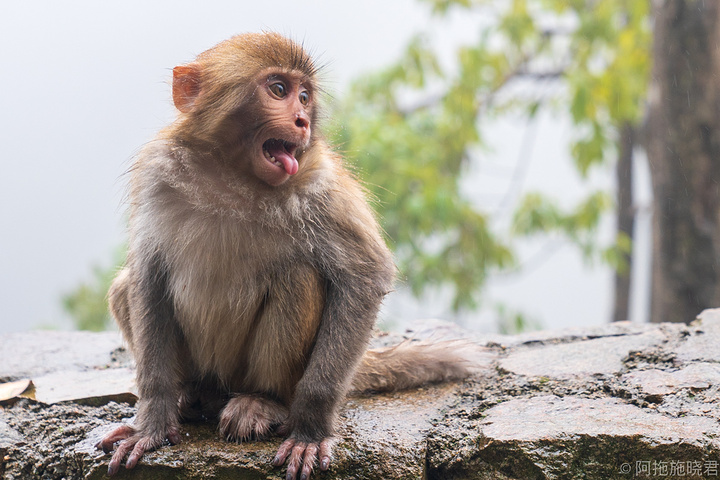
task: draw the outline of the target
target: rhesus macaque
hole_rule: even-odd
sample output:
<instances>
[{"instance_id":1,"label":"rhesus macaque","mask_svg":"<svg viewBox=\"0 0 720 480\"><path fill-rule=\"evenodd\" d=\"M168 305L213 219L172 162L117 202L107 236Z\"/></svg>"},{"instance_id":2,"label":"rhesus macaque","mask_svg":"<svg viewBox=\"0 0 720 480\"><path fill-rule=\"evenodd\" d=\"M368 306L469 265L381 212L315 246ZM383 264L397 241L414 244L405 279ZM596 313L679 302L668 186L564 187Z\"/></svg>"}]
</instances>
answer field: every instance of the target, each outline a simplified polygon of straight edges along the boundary
<instances>
[{"instance_id":1,"label":"rhesus macaque","mask_svg":"<svg viewBox=\"0 0 720 480\"><path fill-rule=\"evenodd\" d=\"M222 436L234 441L260 439L275 431L287 436L272 463L277 467L287 462L287 479L308 478L316 462L326 471L331 460L333 423L347 390L389 390L467 375L467 365L451 345L403 345L382 351L365 352L382 297L391 290L396 268L360 186L318 133L318 89L315 64L301 46L275 33L238 35L199 55L195 62L174 68L172 96L180 115L142 150L130 172L130 235L128 261L109 291L110 308L136 360L139 401L135 424L114 429L97 445L108 453L116 446L108 471L116 474L124 458L126 468L133 468L144 453L168 442L178 444L180 421L216 414Z\"/></svg>"}]
</instances>

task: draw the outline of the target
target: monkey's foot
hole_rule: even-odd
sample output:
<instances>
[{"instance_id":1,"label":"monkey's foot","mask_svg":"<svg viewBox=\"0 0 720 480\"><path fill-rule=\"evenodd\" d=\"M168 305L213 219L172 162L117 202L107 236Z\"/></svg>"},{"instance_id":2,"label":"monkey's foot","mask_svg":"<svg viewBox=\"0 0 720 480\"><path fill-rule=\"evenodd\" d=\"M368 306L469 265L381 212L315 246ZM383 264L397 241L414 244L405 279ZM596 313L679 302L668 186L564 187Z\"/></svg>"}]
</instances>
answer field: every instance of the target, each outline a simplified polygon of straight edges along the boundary
<instances>
[{"instance_id":1,"label":"monkey's foot","mask_svg":"<svg viewBox=\"0 0 720 480\"><path fill-rule=\"evenodd\" d=\"M289 438L281 444L272 463L276 467L284 464L286 459L288 459L288 464L286 480L296 480L298 471L302 467L300 475L300 480L308 480L316 462L319 456L320 462L320 469L324 471L328 469L332 456L332 448L334 441L332 438L325 438L320 443L306 442L301 442L293 438Z\"/></svg>"},{"instance_id":2,"label":"monkey's foot","mask_svg":"<svg viewBox=\"0 0 720 480\"><path fill-rule=\"evenodd\" d=\"M242 441L265 438L274 427L281 424L287 417L287 409L277 402L262 396L241 394L230 399L221 413L219 427L223 436L229 440Z\"/></svg>"},{"instance_id":3,"label":"monkey's foot","mask_svg":"<svg viewBox=\"0 0 720 480\"><path fill-rule=\"evenodd\" d=\"M138 432L132 427L128 425L123 425L110 432L101 441L97 443L95 447L102 450L106 453L112 451L115 444L117 443L117 448L111 459L108 468L108 475L114 475L119 469L121 462L126 456L128 457L125 465L127 469L134 468L137 463L144 453L155 449L161 446L165 439L157 436L144 435ZM180 436L177 428L170 427L166 436L171 444L176 444L180 442Z\"/></svg>"}]
</instances>

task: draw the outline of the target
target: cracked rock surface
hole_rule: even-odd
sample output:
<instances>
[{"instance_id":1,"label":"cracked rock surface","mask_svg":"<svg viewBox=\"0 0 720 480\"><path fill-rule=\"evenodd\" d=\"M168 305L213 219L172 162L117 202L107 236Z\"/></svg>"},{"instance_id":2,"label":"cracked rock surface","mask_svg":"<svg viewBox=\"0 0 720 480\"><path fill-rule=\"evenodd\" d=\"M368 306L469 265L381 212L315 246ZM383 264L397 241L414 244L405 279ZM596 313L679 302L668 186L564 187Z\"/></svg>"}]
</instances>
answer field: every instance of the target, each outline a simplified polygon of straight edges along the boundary
<instances>
[{"instance_id":1,"label":"cracked rock surface","mask_svg":"<svg viewBox=\"0 0 720 480\"><path fill-rule=\"evenodd\" d=\"M693 324L613 324L591 328L527 333L515 336L471 336L484 349L479 373L465 382L432 386L391 394L348 397L338 424L338 441L330 471L313 474L316 479L533 479L712 478L720 476L720 310L706 310ZM116 423L130 420L134 413L133 365L116 333L28 332L0 336L0 383L26 379L34 381L28 398L0 398L0 477L4 479L104 479L109 456L92 448L95 442ZM282 438L238 444L221 440L214 422L183 424L183 443L147 454L135 470L119 472L117 479L283 479L284 469L269 465ZM469 335L449 325L425 325L404 334L385 334L375 340L378 345L391 344L406 337Z\"/></svg>"}]
</instances>

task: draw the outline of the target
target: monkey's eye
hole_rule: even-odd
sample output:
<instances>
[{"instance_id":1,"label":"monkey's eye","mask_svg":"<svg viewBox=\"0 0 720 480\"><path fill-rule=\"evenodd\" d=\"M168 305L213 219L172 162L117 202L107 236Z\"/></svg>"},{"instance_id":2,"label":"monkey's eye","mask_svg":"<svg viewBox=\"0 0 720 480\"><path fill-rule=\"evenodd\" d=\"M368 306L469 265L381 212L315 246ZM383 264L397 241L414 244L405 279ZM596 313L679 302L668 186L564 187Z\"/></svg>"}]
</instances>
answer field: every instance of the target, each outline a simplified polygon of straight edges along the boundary
<instances>
[{"instance_id":1,"label":"monkey's eye","mask_svg":"<svg viewBox=\"0 0 720 480\"><path fill-rule=\"evenodd\" d=\"M299 99L302 105L308 105L310 98L309 93L306 91L301 91L299 95Z\"/></svg>"},{"instance_id":2,"label":"monkey's eye","mask_svg":"<svg viewBox=\"0 0 720 480\"><path fill-rule=\"evenodd\" d=\"M286 87L283 83L279 82L277 82L272 84L268 87L274 95L275 95L279 98L283 98L287 95L287 91Z\"/></svg>"}]
</instances>

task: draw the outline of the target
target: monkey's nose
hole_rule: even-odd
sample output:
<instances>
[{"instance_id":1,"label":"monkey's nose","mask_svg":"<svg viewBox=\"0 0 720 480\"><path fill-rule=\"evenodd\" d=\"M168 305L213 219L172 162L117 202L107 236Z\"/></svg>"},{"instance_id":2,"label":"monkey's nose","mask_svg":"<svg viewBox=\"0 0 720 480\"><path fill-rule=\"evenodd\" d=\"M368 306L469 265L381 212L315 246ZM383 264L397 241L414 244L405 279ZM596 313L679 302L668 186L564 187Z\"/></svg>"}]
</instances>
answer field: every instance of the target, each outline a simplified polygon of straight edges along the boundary
<instances>
[{"instance_id":1,"label":"monkey's nose","mask_svg":"<svg viewBox=\"0 0 720 480\"><path fill-rule=\"evenodd\" d=\"M300 113L296 114L295 124L298 128L303 129L308 129L310 123L309 119L306 114L302 113L303 114Z\"/></svg>"}]
</instances>

